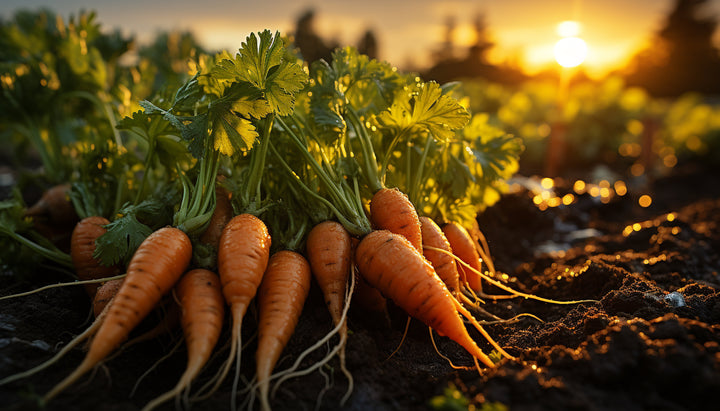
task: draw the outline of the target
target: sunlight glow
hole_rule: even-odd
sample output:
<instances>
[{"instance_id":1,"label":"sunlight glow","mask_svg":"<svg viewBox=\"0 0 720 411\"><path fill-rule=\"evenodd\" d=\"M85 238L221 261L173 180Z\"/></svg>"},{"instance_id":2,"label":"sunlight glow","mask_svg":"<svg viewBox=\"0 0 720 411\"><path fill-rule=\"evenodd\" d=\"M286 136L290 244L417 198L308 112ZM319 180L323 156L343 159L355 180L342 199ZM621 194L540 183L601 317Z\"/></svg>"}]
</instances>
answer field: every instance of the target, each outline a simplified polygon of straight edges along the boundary
<instances>
[{"instance_id":1,"label":"sunlight glow","mask_svg":"<svg viewBox=\"0 0 720 411\"><path fill-rule=\"evenodd\" d=\"M561 37L577 37L580 33L581 27L579 22L569 20L559 23L556 29L557 34Z\"/></svg>"},{"instance_id":2,"label":"sunlight glow","mask_svg":"<svg viewBox=\"0 0 720 411\"><path fill-rule=\"evenodd\" d=\"M567 37L561 39L555 44L554 51L554 55L556 60L561 66L569 68L578 66L584 61L587 54L587 46L584 40L577 37Z\"/></svg>"}]
</instances>

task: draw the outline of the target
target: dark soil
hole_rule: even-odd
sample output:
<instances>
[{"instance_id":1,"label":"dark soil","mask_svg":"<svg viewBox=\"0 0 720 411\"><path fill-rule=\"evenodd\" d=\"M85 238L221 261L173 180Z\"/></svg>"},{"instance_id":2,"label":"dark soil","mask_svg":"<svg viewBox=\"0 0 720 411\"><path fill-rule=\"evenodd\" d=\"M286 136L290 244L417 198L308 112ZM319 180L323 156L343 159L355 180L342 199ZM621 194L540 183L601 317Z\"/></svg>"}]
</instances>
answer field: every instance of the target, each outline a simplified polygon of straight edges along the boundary
<instances>
[{"instance_id":1,"label":"dark soil","mask_svg":"<svg viewBox=\"0 0 720 411\"><path fill-rule=\"evenodd\" d=\"M465 369L455 369L434 350L427 328L412 320L405 341L401 341L407 317L391 305L388 317L353 309L350 314L347 364L356 385L345 408L338 405L348 385L335 358L319 372L284 382L272 402L275 410L346 409L350 410L465 409L468 401L478 409L547 410L708 410L720 389L720 187L716 168L683 166L603 205L588 195L579 196L574 204L541 211L533 205L531 195L524 189L508 195L478 218L488 240L498 272L509 275L508 286L556 301L586 299L597 301L564 305L521 299L486 301L485 309L506 319L520 313L531 313L545 322L526 317L515 323L486 326L490 334L516 361L502 360L496 368L477 371L469 355L451 340L433 335L438 351ZM81 287L67 287L0 302L0 378L31 368L49 358L87 326L89 305ZM133 396L129 395L138 378L174 346L178 333L129 347L47 405L48 410L135 410L174 385L185 364L183 346L143 378ZM35 409L36 399L69 373L83 358L79 348L48 369L28 378L0 387L0 409ZM298 355L332 328L316 286L278 369L289 367ZM244 325L243 377L253 376L254 322L252 312ZM230 409L231 381L227 381L213 397L191 405L194 410ZM227 331L214 358L194 387L209 379L227 354ZM2 278L3 295L32 288L7 273ZM653 204L646 209L636 205L639 192L652 194ZM478 333L470 332L487 353L493 349ZM317 360L329 347L305 359L305 366ZM501 293L488 286L487 293ZM175 409L171 402L161 409Z\"/></svg>"}]
</instances>

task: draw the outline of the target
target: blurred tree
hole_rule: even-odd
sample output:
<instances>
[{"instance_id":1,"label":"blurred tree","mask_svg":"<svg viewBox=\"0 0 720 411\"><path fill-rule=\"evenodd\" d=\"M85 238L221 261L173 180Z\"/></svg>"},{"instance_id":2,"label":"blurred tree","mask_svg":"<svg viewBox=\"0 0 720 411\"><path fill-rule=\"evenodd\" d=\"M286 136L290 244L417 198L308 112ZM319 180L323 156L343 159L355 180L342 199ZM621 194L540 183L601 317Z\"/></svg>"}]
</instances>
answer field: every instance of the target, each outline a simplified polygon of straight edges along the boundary
<instances>
[{"instance_id":1,"label":"blurred tree","mask_svg":"<svg viewBox=\"0 0 720 411\"><path fill-rule=\"evenodd\" d=\"M471 61L475 61L480 64L488 64L487 53L496 45L491 41L484 14L477 14L474 21L475 43L470 48L468 54L468 59Z\"/></svg>"},{"instance_id":2,"label":"blurred tree","mask_svg":"<svg viewBox=\"0 0 720 411\"><path fill-rule=\"evenodd\" d=\"M438 62L449 61L455 59L455 50L454 37L457 24L455 16L449 16L445 18L444 37L440 46L433 54L433 61Z\"/></svg>"},{"instance_id":3,"label":"blurred tree","mask_svg":"<svg viewBox=\"0 0 720 411\"><path fill-rule=\"evenodd\" d=\"M358 51L362 54L368 55L370 58L377 59L378 57L378 43L375 34L371 30L367 30L363 35L360 40L358 44Z\"/></svg>"},{"instance_id":4,"label":"blurred tree","mask_svg":"<svg viewBox=\"0 0 720 411\"><path fill-rule=\"evenodd\" d=\"M331 54L334 49L338 47L338 42L334 40L327 42L318 35L315 29L314 22L315 14L314 10L309 10L300 16L296 24L296 29L294 35L295 43L299 50L304 60L309 63L318 60L323 59L329 63L331 60Z\"/></svg>"},{"instance_id":5,"label":"blurred tree","mask_svg":"<svg viewBox=\"0 0 720 411\"><path fill-rule=\"evenodd\" d=\"M475 41L467 50L466 55L461 58L455 56L454 33L456 22L454 18L447 18L445 36L440 49L433 53L434 64L422 74L426 80L433 80L443 83L460 79L481 78L494 82L506 84L517 84L526 78L518 69L507 66L499 66L491 64L487 56L489 51L494 47L484 14L477 14L474 20Z\"/></svg>"},{"instance_id":6,"label":"blurred tree","mask_svg":"<svg viewBox=\"0 0 720 411\"><path fill-rule=\"evenodd\" d=\"M720 55L713 43L713 37L717 24L715 17L700 14L707 0L676 0L674 6L666 18L664 26L657 32L651 47L638 53L633 59L625 77L628 85L645 87L651 95L668 97L677 96L685 92L693 91L709 94L720 94L720 59Z\"/></svg>"}]
</instances>

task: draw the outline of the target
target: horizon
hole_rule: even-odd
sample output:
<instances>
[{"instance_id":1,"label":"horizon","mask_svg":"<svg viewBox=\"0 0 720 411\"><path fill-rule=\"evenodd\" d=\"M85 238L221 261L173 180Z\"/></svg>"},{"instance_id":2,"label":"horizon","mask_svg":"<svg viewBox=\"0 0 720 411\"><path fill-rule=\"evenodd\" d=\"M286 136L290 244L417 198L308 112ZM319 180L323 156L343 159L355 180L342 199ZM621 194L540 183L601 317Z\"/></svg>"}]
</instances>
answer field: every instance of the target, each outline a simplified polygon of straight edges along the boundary
<instances>
[{"instance_id":1,"label":"horizon","mask_svg":"<svg viewBox=\"0 0 720 411\"><path fill-rule=\"evenodd\" d=\"M568 20L578 21L582 27L579 36L588 44L587 58L579 68L594 78L622 68L635 53L647 46L661 26L673 1L638 0L629 4L616 0L601 1L555 0L544 2L542 8L526 12L516 12L535 5L531 0L512 0L501 2L455 0L450 2L423 0L413 2L403 1L390 3L372 0L358 4L337 0L326 2L311 1L299 3L281 0L268 4L241 4L224 0L207 0L201 4L187 0L168 2L141 3L137 0L123 2L70 0L55 3L39 0L6 0L0 7L0 16L7 20L19 9L35 10L43 6L65 18L82 10L95 11L102 28L108 31L118 29L123 35L135 37L140 43L147 43L161 31L191 31L203 48L235 51L248 33L268 28L285 34L294 32L298 16L309 10L315 11L314 30L327 41L336 39L340 45L355 45L365 31L370 30L375 34L379 47L378 58L402 69L420 69L429 67L433 53L442 47L447 18L455 18L454 45L460 56L474 41L473 22L478 15L483 15L490 41L495 45L488 54L491 63L516 65L529 75L557 67L552 50L560 37L556 30L559 23ZM708 1L703 11L716 18L720 13L720 0ZM714 38L718 44L717 30Z\"/></svg>"}]
</instances>

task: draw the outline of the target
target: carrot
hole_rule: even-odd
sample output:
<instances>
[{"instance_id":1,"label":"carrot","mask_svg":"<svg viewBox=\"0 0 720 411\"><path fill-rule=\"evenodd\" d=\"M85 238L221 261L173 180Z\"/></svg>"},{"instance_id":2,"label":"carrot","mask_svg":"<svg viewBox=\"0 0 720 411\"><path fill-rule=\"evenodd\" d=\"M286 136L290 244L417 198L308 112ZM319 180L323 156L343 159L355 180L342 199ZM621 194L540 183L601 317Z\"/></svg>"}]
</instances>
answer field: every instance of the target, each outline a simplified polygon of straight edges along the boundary
<instances>
[{"instance_id":1,"label":"carrot","mask_svg":"<svg viewBox=\"0 0 720 411\"><path fill-rule=\"evenodd\" d=\"M117 266L104 266L93 256L96 246L95 241L108 231L103 227L110 223L106 218L98 216L91 216L83 219L77 223L72 233L70 251L71 258L77 275L80 280L88 280L104 278L114 276L119 272ZM101 283L85 284L86 291L92 299Z\"/></svg>"},{"instance_id":2,"label":"carrot","mask_svg":"<svg viewBox=\"0 0 720 411\"><path fill-rule=\"evenodd\" d=\"M445 285L435 272L431 264L403 237L385 230L378 230L366 235L360 243L356 251L356 259L360 273L368 282L410 315L461 345L475 358L491 368L494 364L469 335L458 312L474 325L497 350L507 357L512 358L494 342L477 321L452 296Z\"/></svg>"},{"instance_id":3,"label":"carrot","mask_svg":"<svg viewBox=\"0 0 720 411\"><path fill-rule=\"evenodd\" d=\"M352 390L353 383L352 377L345 365L345 346L347 338L347 322L342 320L343 311L345 304L345 295L350 273L352 246L351 236L345 228L340 223L333 221L324 221L314 226L308 235L306 242L307 255L314 276L323 293L325 301L335 326L340 326L339 333L341 348L339 352L340 365L349 382L348 395ZM347 399L343 398L343 402Z\"/></svg>"},{"instance_id":4,"label":"carrot","mask_svg":"<svg viewBox=\"0 0 720 411\"><path fill-rule=\"evenodd\" d=\"M93 315L97 318L104 309L117 294L125 278L121 278L119 279L111 280L104 283L98 288L93 299Z\"/></svg>"},{"instance_id":5,"label":"carrot","mask_svg":"<svg viewBox=\"0 0 720 411\"><path fill-rule=\"evenodd\" d=\"M382 188L375 193L372 198L370 204L370 215L372 222L377 229L383 229L405 236L417 250L422 254L422 237L420 225L416 209L405 194L397 188Z\"/></svg>"},{"instance_id":6,"label":"carrot","mask_svg":"<svg viewBox=\"0 0 720 411\"><path fill-rule=\"evenodd\" d=\"M224 228L233 215L233 210L230 199L231 193L218 183L215 188L216 204L215 209L211 217L207 227L200 238L200 242L217 248ZM221 180L219 175L218 180Z\"/></svg>"},{"instance_id":7,"label":"carrot","mask_svg":"<svg viewBox=\"0 0 720 411\"><path fill-rule=\"evenodd\" d=\"M196 269L188 272L184 275L176 287L176 293L182 310L181 321L187 348L188 363L186 369L173 389L149 402L142 410L146 411L150 410L182 392L200 372L208 360L221 332L224 313L224 302L220 286L220 281L216 273L203 269Z\"/></svg>"},{"instance_id":8,"label":"carrot","mask_svg":"<svg viewBox=\"0 0 720 411\"><path fill-rule=\"evenodd\" d=\"M447 238L441 229L431 218L423 216L419 218L421 225L422 239L423 245L428 247L423 249L423 254L432 265L438 275L445 284L450 292L455 296L460 292L459 273L455 260L452 256L452 249ZM444 249L447 253L436 251L431 248Z\"/></svg>"},{"instance_id":9,"label":"carrot","mask_svg":"<svg viewBox=\"0 0 720 411\"><path fill-rule=\"evenodd\" d=\"M259 385L260 399L262 410L270 410L269 397L269 382L272 371L295 329L310 288L311 274L310 265L302 255L294 251L284 250L276 253L271 257L258 294L258 309L259 313L258 336L258 348L256 354L256 373Z\"/></svg>"},{"instance_id":10,"label":"carrot","mask_svg":"<svg viewBox=\"0 0 720 411\"><path fill-rule=\"evenodd\" d=\"M36 217L41 219L51 226L65 226L75 224L78 218L77 214L69 197L71 186L68 182L63 184L55 185L44 192L39 200L25 211L25 216Z\"/></svg>"},{"instance_id":11,"label":"carrot","mask_svg":"<svg viewBox=\"0 0 720 411\"><path fill-rule=\"evenodd\" d=\"M183 231L172 227L165 227L154 232L141 243L130 261L124 283L108 308L107 315L94 337L84 360L74 371L45 395L43 400L47 402L100 362L128 336L130 332L154 307L167 292L173 287L187 267L191 259L192 249L190 239Z\"/></svg>"},{"instance_id":12,"label":"carrot","mask_svg":"<svg viewBox=\"0 0 720 411\"><path fill-rule=\"evenodd\" d=\"M427 217L420 217L424 245L423 254L431 263L436 272L446 285L453 296L460 302L472 308L474 313L479 314L497 321L502 319L487 311L479 305L479 300L474 301L469 298L462 292L465 288L465 282L461 285L459 279L459 274L460 270L471 271L463 266L458 267L452 248L445 234L433 220ZM474 271L472 274L477 275Z\"/></svg>"},{"instance_id":13,"label":"carrot","mask_svg":"<svg viewBox=\"0 0 720 411\"><path fill-rule=\"evenodd\" d=\"M333 221L325 221L316 225L309 233L306 242L307 253L312 272L322 291L333 321L337 325L341 319L344 302L345 291L350 271L351 243L351 236L340 223Z\"/></svg>"},{"instance_id":14,"label":"carrot","mask_svg":"<svg viewBox=\"0 0 720 411\"><path fill-rule=\"evenodd\" d=\"M443 225L442 230L447 238L453 252L458 258L474 269L474 270L467 269L461 265L458 266L460 277L465 284L470 288L476 292L481 292L482 289L481 276L477 273L482 271L482 262L473 241L468 232L464 227L455 222L451 222Z\"/></svg>"},{"instance_id":15,"label":"carrot","mask_svg":"<svg viewBox=\"0 0 720 411\"><path fill-rule=\"evenodd\" d=\"M354 307L360 308L364 312L371 312L381 314L384 316L388 324L390 324L389 316L387 310L387 301L377 289L369 285L365 279L357 272L357 268L355 262L355 251L360 240L355 237L351 237L352 249L352 268L355 279L355 286L352 297Z\"/></svg>"},{"instance_id":16,"label":"carrot","mask_svg":"<svg viewBox=\"0 0 720 411\"><path fill-rule=\"evenodd\" d=\"M235 396L239 379L241 352L241 327L243 318L251 301L255 297L268 263L271 243L271 238L265 224L258 218L250 214L240 214L230 220L223 231L218 248L217 260L223 295L230 308L232 318L231 339L231 349L228 358L223 367L214 379L215 383L211 390L201 398L207 397L216 390L227 374L235 358L236 370L235 378L233 383L232 408L235 409Z\"/></svg>"},{"instance_id":17,"label":"carrot","mask_svg":"<svg viewBox=\"0 0 720 411\"><path fill-rule=\"evenodd\" d=\"M471 224L467 229L468 232L473 241L473 244L478 252L481 259L485 264L489 273L494 276L496 272L490 251L488 243L478 224L477 220L473 220ZM483 294L483 296L493 298L498 296L491 296Z\"/></svg>"},{"instance_id":18,"label":"carrot","mask_svg":"<svg viewBox=\"0 0 720 411\"><path fill-rule=\"evenodd\" d=\"M122 351L135 344L155 339L165 334L169 334L176 330L180 322L180 308L176 302L172 299L163 299L154 310L159 318L157 322L154 326L141 334L136 336L122 344L113 356L117 355Z\"/></svg>"}]
</instances>

